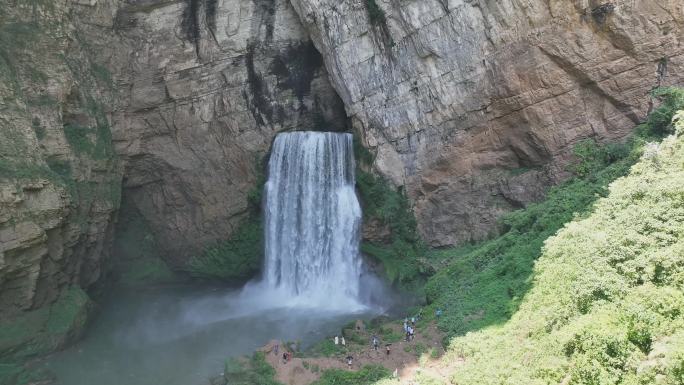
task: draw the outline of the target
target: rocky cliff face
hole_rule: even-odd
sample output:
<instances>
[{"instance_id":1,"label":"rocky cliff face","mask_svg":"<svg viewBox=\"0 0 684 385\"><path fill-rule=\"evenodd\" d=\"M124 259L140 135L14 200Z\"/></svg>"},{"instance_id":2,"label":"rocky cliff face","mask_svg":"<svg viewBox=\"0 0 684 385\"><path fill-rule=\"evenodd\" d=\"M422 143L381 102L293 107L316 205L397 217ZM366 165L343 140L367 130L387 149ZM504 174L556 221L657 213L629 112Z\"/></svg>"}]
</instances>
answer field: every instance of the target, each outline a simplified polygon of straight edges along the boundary
<instances>
[{"instance_id":1,"label":"rocky cliff face","mask_svg":"<svg viewBox=\"0 0 684 385\"><path fill-rule=\"evenodd\" d=\"M154 1L126 1L118 7L110 29L100 29L100 42L112 41L106 37L113 30L118 39L113 45L101 47L108 66L113 69L119 98L113 113L113 140L125 166L124 192L147 220L169 260L178 267L207 245L227 238L246 214L248 192L255 187L257 176L263 172L262 163L274 136L280 131L298 129L340 130L346 127L344 106L330 84L320 55L309 39L289 3L284 0L220 0Z\"/></svg>"},{"instance_id":2,"label":"rocky cliff face","mask_svg":"<svg viewBox=\"0 0 684 385\"><path fill-rule=\"evenodd\" d=\"M119 199L122 174L120 164L114 154L105 106L109 97L103 69L90 60L90 51L80 31L71 22L67 0L39 2L19 0L1 3L0 10L0 321L4 321L22 312L39 308L55 301L70 286L87 288L100 278L103 259L107 256L108 242ZM0 343L0 357L5 346Z\"/></svg>"},{"instance_id":3,"label":"rocky cliff face","mask_svg":"<svg viewBox=\"0 0 684 385\"><path fill-rule=\"evenodd\" d=\"M107 257L121 193L142 213L168 260L179 267L206 245L227 238L246 214L248 195L262 171L262 162L276 132L294 129L344 129L348 118L375 154L374 168L407 191L413 202L422 235L435 247L487 236L500 214L540 198L546 187L565 178L573 144L582 139L620 140L652 107L647 92L658 85L681 84L684 79L684 4L676 0L598 2L594 1L374 0L353 1L317 0L14 0L0 4L0 294L1 320L54 302L71 287L89 288L101 276L103 260Z\"/></svg>"},{"instance_id":4,"label":"rocky cliff face","mask_svg":"<svg viewBox=\"0 0 684 385\"><path fill-rule=\"evenodd\" d=\"M354 125L376 153L375 168L406 189L412 199L422 235L435 247L486 237L500 214L539 199L546 187L567 177L564 167L570 161L573 144L582 139L619 140L644 118L651 106L649 91L655 87L684 82L684 4L677 0L640 1L536 0L531 1L443 0L373 0L353 1L321 0L291 0L322 55L334 85L343 100Z\"/></svg>"},{"instance_id":5,"label":"rocky cliff face","mask_svg":"<svg viewBox=\"0 0 684 385\"><path fill-rule=\"evenodd\" d=\"M87 289L100 278L108 253L122 192L144 217L168 261L179 267L206 245L228 238L247 210L247 196L263 171L261 164L276 132L295 129L345 130L347 122L343 104L331 86L320 55L307 36L292 7L286 1L196 0L177 1L147 0L64 0L51 2L15 0L1 6L0 67L0 123L0 326L9 331L31 319L30 339L50 328L50 305L74 290ZM38 353L14 349L35 343L0 334L0 355ZM62 344L68 337L47 337ZM66 327L68 335L78 335Z\"/></svg>"}]
</instances>

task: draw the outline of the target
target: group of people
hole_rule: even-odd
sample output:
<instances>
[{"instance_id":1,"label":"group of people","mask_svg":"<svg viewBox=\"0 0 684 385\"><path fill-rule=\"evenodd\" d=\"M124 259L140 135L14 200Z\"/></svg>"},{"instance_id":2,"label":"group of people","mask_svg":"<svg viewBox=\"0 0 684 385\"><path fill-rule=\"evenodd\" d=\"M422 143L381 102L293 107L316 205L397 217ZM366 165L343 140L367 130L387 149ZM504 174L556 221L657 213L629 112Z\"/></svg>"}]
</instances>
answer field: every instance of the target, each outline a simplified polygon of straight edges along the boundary
<instances>
[{"instance_id":1,"label":"group of people","mask_svg":"<svg viewBox=\"0 0 684 385\"><path fill-rule=\"evenodd\" d=\"M346 342L344 336L343 336L340 338L336 335L333 340L335 345L337 345L341 344L342 346L346 346Z\"/></svg>"},{"instance_id":2,"label":"group of people","mask_svg":"<svg viewBox=\"0 0 684 385\"><path fill-rule=\"evenodd\" d=\"M410 325L409 323L409 319L410 318L406 317L403 324L403 328L406 336L406 343L414 339L415 333L416 317L411 317L410 321Z\"/></svg>"}]
</instances>

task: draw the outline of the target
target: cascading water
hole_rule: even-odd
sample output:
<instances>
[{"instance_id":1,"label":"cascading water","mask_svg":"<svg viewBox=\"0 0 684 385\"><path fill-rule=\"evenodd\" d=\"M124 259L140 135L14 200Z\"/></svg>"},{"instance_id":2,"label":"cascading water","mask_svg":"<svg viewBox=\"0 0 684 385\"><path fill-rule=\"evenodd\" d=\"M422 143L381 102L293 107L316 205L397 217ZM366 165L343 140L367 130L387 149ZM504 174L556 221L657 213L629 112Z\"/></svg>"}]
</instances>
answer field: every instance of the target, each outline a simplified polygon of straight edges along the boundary
<instances>
[{"instance_id":1,"label":"cascading water","mask_svg":"<svg viewBox=\"0 0 684 385\"><path fill-rule=\"evenodd\" d=\"M269 164L268 179L265 188L265 260L264 285L290 298L297 298L319 306L323 304L345 306L358 301L361 264L358 249L361 209L354 190L355 181L352 134L313 132L293 132L280 134L276 137Z\"/></svg>"}]
</instances>

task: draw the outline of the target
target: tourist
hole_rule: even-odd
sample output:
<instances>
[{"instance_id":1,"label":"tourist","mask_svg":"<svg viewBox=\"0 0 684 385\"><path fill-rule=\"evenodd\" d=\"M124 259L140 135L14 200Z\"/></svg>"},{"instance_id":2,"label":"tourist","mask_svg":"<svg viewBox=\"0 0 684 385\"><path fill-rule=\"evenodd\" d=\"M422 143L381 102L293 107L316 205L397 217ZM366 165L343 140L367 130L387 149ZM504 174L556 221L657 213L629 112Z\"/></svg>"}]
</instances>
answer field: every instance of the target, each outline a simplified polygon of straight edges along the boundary
<instances>
[{"instance_id":1,"label":"tourist","mask_svg":"<svg viewBox=\"0 0 684 385\"><path fill-rule=\"evenodd\" d=\"M334 338L334 344L337 345L339 344L339 340L337 334Z\"/></svg>"},{"instance_id":2,"label":"tourist","mask_svg":"<svg viewBox=\"0 0 684 385\"><path fill-rule=\"evenodd\" d=\"M379 342L377 336L373 335L372 340L373 345L374 349L377 353L378 350L378 348Z\"/></svg>"},{"instance_id":3,"label":"tourist","mask_svg":"<svg viewBox=\"0 0 684 385\"><path fill-rule=\"evenodd\" d=\"M412 327L409 328L410 339L412 340L414 339L414 335L415 329Z\"/></svg>"},{"instance_id":4,"label":"tourist","mask_svg":"<svg viewBox=\"0 0 684 385\"><path fill-rule=\"evenodd\" d=\"M353 357L350 355L349 355L346 357L349 368L350 369L351 369L353 360Z\"/></svg>"},{"instance_id":5,"label":"tourist","mask_svg":"<svg viewBox=\"0 0 684 385\"><path fill-rule=\"evenodd\" d=\"M408 328L407 329L405 335L405 341L408 342L410 341L410 332Z\"/></svg>"},{"instance_id":6,"label":"tourist","mask_svg":"<svg viewBox=\"0 0 684 385\"><path fill-rule=\"evenodd\" d=\"M403 327L404 332L406 332L408 329L408 323L409 322L405 321L404 320Z\"/></svg>"},{"instance_id":7,"label":"tourist","mask_svg":"<svg viewBox=\"0 0 684 385\"><path fill-rule=\"evenodd\" d=\"M435 313L437 318L439 319L440 318L442 314L442 310L441 308L437 308Z\"/></svg>"},{"instance_id":8,"label":"tourist","mask_svg":"<svg viewBox=\"0 0 684 385\"><path fill-rule=\"evenodd\" d=\"M288 356L287 351L284 351L282 355L284 365L285 363L286 365L287 361Z\"/></svg>"},{"instance_id":9,"label":"tourist","mask_svg":"<svg viewBox=\"0 0 684 385\"><path fill-rule=\"evenodd\" d=\"M398 376L398 368L395 368L394 372L393 373L393 378L395 378L395 380Z\"/></svg>"},{"instance_id":10,"label":"tourist","mask_svg":"<svg viewBox=\"0 0 684 385\"><path fill-rule=\"evenodd\" d=\"M390 344L387 344L386 347L386 355L388 355L389 357L390 353Z\"/></svg>"},{"instance_id":11,"label":"tourist","mask_svg":"<svg viewBox=\"0 0 684 385\"><path fill-rule=\"evenodd\" d=\"M416 318L414 317L411 318L411 323L414 328L416 323Z\"/></svg>"},{"instance_id":12,"label":"tourist","mask_svg":"<svg viewBox=\"0 0 684 385\"><path fill-rule=\"evenodd\" d=\"M277 357L279 349L279 344L275 344L274 349L274 353Z\"/></svg>"},{"instance_id":13,"label":"tourist","mask_svg":"<svg viewBox=\"0 0 684 385\"><path fill-rule=\"evenodd\" d=\"M342 335L341 340L341 345L346 346L346 342L344 337Z\"/></svg>"}]
</instances>

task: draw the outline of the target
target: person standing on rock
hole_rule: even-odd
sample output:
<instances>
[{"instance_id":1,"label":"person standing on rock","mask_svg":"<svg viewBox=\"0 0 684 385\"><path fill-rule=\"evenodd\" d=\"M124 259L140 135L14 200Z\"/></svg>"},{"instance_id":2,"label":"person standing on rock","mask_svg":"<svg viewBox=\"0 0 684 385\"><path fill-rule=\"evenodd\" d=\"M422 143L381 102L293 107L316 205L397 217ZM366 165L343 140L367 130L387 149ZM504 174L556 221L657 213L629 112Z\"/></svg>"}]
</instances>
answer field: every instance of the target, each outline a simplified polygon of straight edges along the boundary
<instances>
[{"instance_id":1,"label":"person standing on rock","mask_svg":"<svg viewBox=\"0 0 684 385\"><path fill-rule=\"evenodd\" d=\"M334 337L334 344L337 345L339 344L339 339L337 335Z\"/></svg>"}]
</instances>

